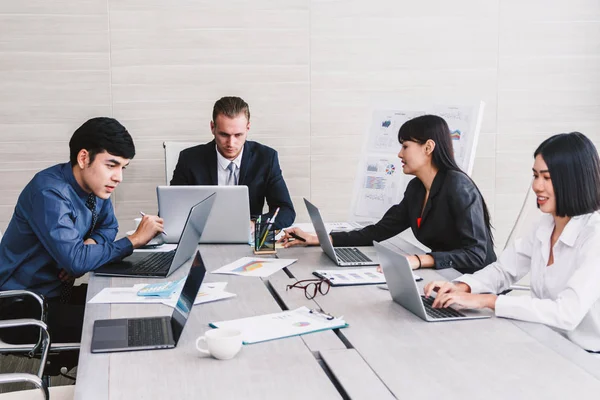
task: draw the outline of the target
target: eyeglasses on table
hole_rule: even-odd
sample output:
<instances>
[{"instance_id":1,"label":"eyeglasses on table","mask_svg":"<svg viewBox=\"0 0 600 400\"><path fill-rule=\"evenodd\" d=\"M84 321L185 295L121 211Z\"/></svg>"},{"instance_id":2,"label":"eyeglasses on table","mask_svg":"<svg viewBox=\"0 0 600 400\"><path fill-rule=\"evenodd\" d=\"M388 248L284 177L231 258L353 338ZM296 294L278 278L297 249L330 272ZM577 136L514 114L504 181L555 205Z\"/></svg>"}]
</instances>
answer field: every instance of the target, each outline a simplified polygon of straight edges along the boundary
<instances>
[{"instance_id":1,"label":"eyeglasses on table","mask_svg":"<svg viewBox=\"0 0 600 400\"><path fill-rule=\"evenodd\" d=\"M291 285L286 285L286 291L293 288L298 288L304 290L304 294L307 299L312 299L316 296L317 292L325 295L329 292L331 285L328 279L320 278L322 279L311 279L301 280Z\"/></svg>"}]
</instances>

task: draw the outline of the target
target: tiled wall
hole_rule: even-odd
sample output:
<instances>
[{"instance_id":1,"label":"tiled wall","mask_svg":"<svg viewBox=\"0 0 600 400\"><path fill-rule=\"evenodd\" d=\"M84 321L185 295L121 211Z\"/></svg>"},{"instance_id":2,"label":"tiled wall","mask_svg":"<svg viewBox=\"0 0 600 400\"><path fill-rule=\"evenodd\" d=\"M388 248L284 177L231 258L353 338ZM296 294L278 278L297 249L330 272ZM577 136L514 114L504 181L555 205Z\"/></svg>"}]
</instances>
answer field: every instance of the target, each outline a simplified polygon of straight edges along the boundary
<instances>
[{"instance_id":1,"label":"tiled wall","mask_svg":"<svg viewBox=\"0 0 600 400\"><path fill-rule=\"evenodd\" d=\"M0 0L0 175L0 229L4 231L20 190L37 170L68 159L67 141L75 128L91 115L112 115L124 123L136 140L137 155L115 195L116 209L124 229L130 229L138 210L155 211L155 186L164 182L163 140L210 141L209 121L213 102L222 95L240 95L250 103L252 115L251 138L276 148L301 221L307 218L300 198L311 197L329 220L343 220L348 216L356 166L373 98L396 96L403 101L453 102L485 100L486 108L473 175L491 209L498 243L502 244L514 219L530 177L531 153L542 139L558 131L582 130L600 145L600 3L596 0L553 2L538 0L435 0L415 2L406 0L221 0L52 0Z\"/></svg>"}]
</instances>

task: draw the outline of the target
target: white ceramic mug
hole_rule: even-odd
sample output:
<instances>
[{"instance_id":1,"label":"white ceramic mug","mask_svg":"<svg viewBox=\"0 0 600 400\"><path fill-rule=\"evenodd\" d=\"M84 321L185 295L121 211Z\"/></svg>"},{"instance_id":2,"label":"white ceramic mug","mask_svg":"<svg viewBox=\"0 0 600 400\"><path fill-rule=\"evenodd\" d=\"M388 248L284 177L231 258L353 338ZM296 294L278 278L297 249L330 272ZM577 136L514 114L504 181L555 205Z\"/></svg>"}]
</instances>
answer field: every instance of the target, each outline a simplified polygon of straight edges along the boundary
<instances>
[{"instance_id":1,"label":"white ceramic mug","mask_svg":"<svg viewBox=\"0 0 600 400\"><path fill-rule=\"evenodd\" d=\"M242 345L242 335L239 330L229 329L212 329L207 332L196 340L196 347L199 352L207 355L211 355L215 358L222 360L233 359L241 349ZM200 347L200 342L205 342L208 349L205 349Z\"/></svg>"}]
</instances>

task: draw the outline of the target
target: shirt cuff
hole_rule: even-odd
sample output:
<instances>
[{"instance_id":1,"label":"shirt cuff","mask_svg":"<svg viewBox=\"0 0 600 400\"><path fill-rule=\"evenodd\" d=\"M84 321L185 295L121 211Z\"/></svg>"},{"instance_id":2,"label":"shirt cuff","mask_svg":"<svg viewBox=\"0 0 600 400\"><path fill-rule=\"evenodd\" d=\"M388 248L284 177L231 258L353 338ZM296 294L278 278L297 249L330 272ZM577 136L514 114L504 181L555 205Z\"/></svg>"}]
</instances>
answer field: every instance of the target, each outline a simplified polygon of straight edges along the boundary
<instances>
[{"instance_id":1,"label":"shirt cuff","mask_svg":"<svg viewBox=\"0 0 600 400\"><path fill-rule=\"evenodd\" d=\"M132 242L126 237L124 237L114 242L118 249L118 251L120 258L123 258L132 254L134 249L133 246Z\"/></svg>"},{"instance_id":2,"label":"shirt cuff","mask_svg":"<svg viewBox=\"0 0 600 400\"><path fill-rule=\"evenodd\" d=\"M426 254L430 255L434 260L434 265L435 269L455 268L456 266L453 261L448 259L449 258L446 253L442 252L431 252Z\"/></svg>"},{"instance_id":3,"label":"shirt cuff","mask_svg":"<svg viewBox=\"0 0 600 400\"><path fill-rule=\"evenodd\" d=\"M523 305L521 296L513 296L499 295L496 300L495 307L495 312L496 316L500 317L517 319L521 319L519 311L523 311Z\"/></svg>"},{"instance_id":4,"label":"shirt cuff","mask_svg":"<svg viewBox=\"0 0 600 400\"><path fill-rule=\"evenodd\" d=\"M471 293L488 293L489 289L471 275L469 274L465 274L454 280L454 282L461 282L466 284L470 287L471 291Z\"/></svg>"}]
</instances>

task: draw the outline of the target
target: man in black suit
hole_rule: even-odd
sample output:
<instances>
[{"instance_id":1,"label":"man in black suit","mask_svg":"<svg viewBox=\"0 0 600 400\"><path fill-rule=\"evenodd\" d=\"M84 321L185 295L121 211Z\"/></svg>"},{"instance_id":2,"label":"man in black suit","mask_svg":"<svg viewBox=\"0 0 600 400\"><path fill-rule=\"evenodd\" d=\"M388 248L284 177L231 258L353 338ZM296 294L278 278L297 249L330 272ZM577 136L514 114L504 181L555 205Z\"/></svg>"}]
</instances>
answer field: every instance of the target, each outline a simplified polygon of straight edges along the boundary
<instances>
[{"instance_id":1,"label":"man in black suit","mask_svg":"<svg viewBox=\"0 0 600 400\"><path fill-rule=\"evenodd\" d=\"M280 168L277 152L273 149L256 142L246 140L250 125L249 105L239 97L223 97L215 103L210 127L214 138L211 142L186 149L181 152L170 185L244 185L248 186L251 217L262 215L262 221L272 216L277 208L281 208L274 224L275 230L293 225L296 214ZM262 214L265 197L269 208L269 213Z\"/></svg>"}]
</instances>

